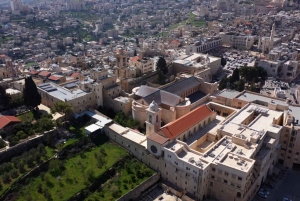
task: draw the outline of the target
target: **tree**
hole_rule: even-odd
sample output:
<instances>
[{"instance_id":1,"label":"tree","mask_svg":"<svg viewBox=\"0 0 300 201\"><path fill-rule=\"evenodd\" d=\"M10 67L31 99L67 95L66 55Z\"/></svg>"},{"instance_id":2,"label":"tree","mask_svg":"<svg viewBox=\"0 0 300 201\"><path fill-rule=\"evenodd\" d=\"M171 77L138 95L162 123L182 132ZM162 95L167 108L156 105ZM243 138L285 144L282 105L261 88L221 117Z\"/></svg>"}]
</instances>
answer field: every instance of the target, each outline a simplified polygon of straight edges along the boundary
<instances>
[{"instance_id":1,"label":"tree","mask_svg":"<svg viewBox=\"0 0 300 201\"><path fill-rule=\"evenodd\" d=\"M258 76L263 79L266 79L268 77L267 72L264 68L260 67L256 67L256 68L258 71Z\"/></svg>"},{"instance_id":2,"label":"tree","mask_svg":"<svg viewBox=\"0 0 300 201\"><path fill-rule=\"evenodd\" d=\"M5 146L6 148L6 143L0 138L0 149L4 148Z\"/></svg>"},{"instance_id":3,"label":"tree","mask_svg":"<svg viewBox=\"0 0 300 201\"><path fill-rule=\"evenodd\" d=\"M255 92L256 92L256 87L255 80L252 80L249 90Z\"/></svg>"},{"instance_id":4,"label":"tree","mask_svg":"<svg viewBox=\"0 0 300 201\"><path fill-rule=\"evenodd\" d=\"M230 78L224 77L223 77L220 82L219 84L219 88L218 86L219 90L222 90L226 88L227 86L228 81L229 83Z\"/></svg>"},{"instance_id":5,"label":"tree","mask_svg":"<svg viewBox=\"0 0 300 201\"><path fill-rule=\"evenodd\" d=\"M237 67L233 72L232 77L231 75L230 83L236 83L234 82L239 81L239 71Z\"/></svg>"},{"instance_id":6,"label":"tree","mask_svg":"<svg viewBox=\"0 0 300 201\"><path fill-rule=\"evenodd\" d=\"M36 85L32 79L32 77L30 76L26 76L25 81L25 87L23 91L23 96L25 105L32 107L34 109L38 109L38 105L42 104L41 103L41 96L38 92Z\"/></svg>"},{"instance_id":7,"label":"tree","mask_svg":"<svg viewBox=\"0 0 300 201\"><path fill-rule=\"evenodd\" d=\"M227 60L223 57L221 57L221 65L224 66L227 64Z\"/></svg>"},{"instance_id":8,"label":"tree","mask_svg":"<svg viewBox=\"0 0 300 201\"><path fill-rule=\"evenodd\" d=\"M66 103L68 102L58 101L60 102L56 102L53 107L54 108L51 108L52 113L59 112L59 113L63 113L65 116L65 121L67 117L67 116L71 115L73 113L73 109L71 105L72 104Z\"/></svg>"},{"instance_id":9,"label":"tree","mask_svg":"<svg viewBox=\"0 0 300 201\"><path fill-rule=\"evenodd\" d=\"M6 91L4 87L0 86L0 106L5 107L7 107L9 105L10 101L10 97L7 93L6 95Z\"/></svg>"},{"instance_id":10,"label":"tree","mask_svg":"<svg viewBox=\"0 0 300 201\"><path fill-rule=\"evenodd\" d=\"M234 89L241 92L242 91L244 90L245 84L244 80L242 79L240 80L235 82L234 85Z\"/></svg>"},{"instance_id":11,"label":"tree","mask_svg":"<svg viewBox=\"0 0 300 201\"><path fill-rule=\"evenodd\" d=\"M159 57L159 58L156 64L156 70L157 70L163 74L164 75L166 75L168 72L168 70L166 62L164 58L165 57Z\"/></svg>"}]
</instances>

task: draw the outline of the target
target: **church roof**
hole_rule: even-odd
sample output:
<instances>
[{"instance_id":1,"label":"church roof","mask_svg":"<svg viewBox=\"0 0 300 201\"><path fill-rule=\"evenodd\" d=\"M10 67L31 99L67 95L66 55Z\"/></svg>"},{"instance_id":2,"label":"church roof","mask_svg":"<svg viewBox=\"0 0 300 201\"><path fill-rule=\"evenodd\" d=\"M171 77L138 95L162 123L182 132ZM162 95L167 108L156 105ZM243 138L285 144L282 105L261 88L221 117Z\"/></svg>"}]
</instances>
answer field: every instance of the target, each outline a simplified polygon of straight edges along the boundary
<instances>
[{"instance_id":1,"label":"church roof","mask_svg":"<svg viewBox=\"0 0 300 201\"><path fill-rule=\"evenodd\" d=\"M164 126L161 130L166 137L170 139L174 139L175 138L191 127L214 113L207 105L204 105L199 107L185 115L174 121Z\"/></svg>"},{"instance_id":2,"label":"church roof","mask_svg":"<svg viewBox=\"0 0 300 201\"><path fill-rule=\"evenodd\" d=\"M151 134L146 138L149 139L157 143L162 145L163 144L169 140L169 139L162 136L158 134L154 133Z\"/></svg>"},{"instance_id":3,"label":"church roof","mask_svg":"<svg viewBox=\"0 0 300 201\"><path fill-rule=\"evenodd\" d=\"M151 87L145 85L141 85L138 90L135 94L136 95L141 97L145 97L157 91L159 91L159 89Z\"/></svg>"},{"instance_id":4,"label":"church roof","mask_svg":"<svg viewBox=\"0 0 300 201\"><path fill-rule=\"evenodd\" d=\"M154 100L158 105L163 104L173 107L174 107L178 104L183 100L181 97L176 95L162 90L159 90L155 92L145 97L144 96L145 103L146 101L148 105Z\"/></svg>"},{"instance_id":5,"label":"church roof","mask_svg":"<svg viewBox=\"0 0 300 201\"><path fill-rule=\"evenodd\" d=\"M176 82L173 84L163 88L160 89L166 91L168 92L179 96L183 93L195 87L200 85L201 84L198 80L198 79L193 76L192 77Z\"/></svg>"}]
</instances>

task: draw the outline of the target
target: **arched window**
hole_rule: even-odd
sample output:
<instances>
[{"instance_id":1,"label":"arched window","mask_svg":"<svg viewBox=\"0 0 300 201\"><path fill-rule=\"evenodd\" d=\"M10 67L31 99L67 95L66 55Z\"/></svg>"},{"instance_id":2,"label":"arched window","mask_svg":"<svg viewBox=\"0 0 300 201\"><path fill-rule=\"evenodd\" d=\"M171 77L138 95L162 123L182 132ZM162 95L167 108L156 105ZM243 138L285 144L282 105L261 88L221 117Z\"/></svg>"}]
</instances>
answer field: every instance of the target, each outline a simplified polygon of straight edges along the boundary
<instances>
[{"instance_id":1,"label":"arched window","mask_svg":"<svg viewBox=\"0 0 300 201\"><path fill-rule=\"evenodd\" d=\"M239 192L237 192L237 197L240 198L241 198L241 193Z\"/></svg>"},{"instance_id":2,"label":"arched window","mask_svg":"<svg viewBox=\"0 0 300 201\"><path fill-rule=\"evenodd\" d=\"M153 116L149 115L149 122L152 123L152 117Z\"/></svg>"}]
</instances>

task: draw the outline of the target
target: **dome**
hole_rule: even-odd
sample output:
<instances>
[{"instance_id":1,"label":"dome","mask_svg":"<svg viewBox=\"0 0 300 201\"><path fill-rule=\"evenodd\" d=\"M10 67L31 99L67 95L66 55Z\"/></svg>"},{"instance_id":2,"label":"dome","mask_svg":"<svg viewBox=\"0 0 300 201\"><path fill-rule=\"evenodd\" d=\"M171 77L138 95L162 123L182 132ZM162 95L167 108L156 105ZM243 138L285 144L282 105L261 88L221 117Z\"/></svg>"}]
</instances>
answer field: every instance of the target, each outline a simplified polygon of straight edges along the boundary
<instances>
[{"instance_id":1,"label":"dome","mask_svg":"<svg viewBox=\"0 0 300 201\"><path fill-rule=\"evenodd\" d=\"M159 109L157 103L153 100L151 104L149 105L149 109L153 111L157 111Z\"/></svg>"}]
</instances>

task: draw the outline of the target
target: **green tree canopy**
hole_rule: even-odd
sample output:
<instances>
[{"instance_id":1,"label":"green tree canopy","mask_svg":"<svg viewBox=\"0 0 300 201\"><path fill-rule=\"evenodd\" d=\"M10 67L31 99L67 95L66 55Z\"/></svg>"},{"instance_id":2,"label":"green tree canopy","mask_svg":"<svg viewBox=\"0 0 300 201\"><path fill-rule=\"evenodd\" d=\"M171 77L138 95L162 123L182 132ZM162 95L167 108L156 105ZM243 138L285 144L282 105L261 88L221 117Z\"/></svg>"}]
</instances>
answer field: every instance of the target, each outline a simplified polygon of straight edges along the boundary
<instances>
[{"instance_id":1,"label":"green tree canopy","mask_svg":"<svg viewBox=\"0 0 300 201\"><path fill-rule=\"evenodd\" d=\"M53 113L57 112L65 114L65 120L67 115L68 116L72 114L73 113L73 109L71 105L67 102L59 101L58 102L57 101L51 109L52 114Z\"/></svg>"},{"instance_id":2,"label":"green tree canopy","mask_svg":"<svg viewBox=\"0 0 300 201\"><path fill-rule=\"evenodd\" d=\"M7 94L6 93L6 89L4 87L0 86L0 106L5 107L7 107L8 106L10 102L10 98L12 98Z\"/></svg>"},{"instance_id":3,"label":"green tree canopy","mask_svg":"<svg viewBox=\"0 0 300 201\"><path fill-rule=\"evenodd\" d=\"M164 75L166 75L168 72L168 70L166 62L164 58L165 57L159 57L159 58L156 64L156 70L157 70L163 74Z\"/></svg>"},{"instance_id":4,"label":"green tree canopy","mask_svg":"<svg viewBox=\"0 0 300 201\"><path fill-rule=\"evenodd\" d=\"M238 68L236 68L233 72L232 77L231 75L230 83L235 83L235 82L240 80L240 77Z\"/></svg>"},{"instance_id":5,"label":"green tree canopy","mask_svg":"<svg viewBox=\"0 0 300 201\"><path fill-rule=\"evenodd\" d=\"M31 76L27 76L25 79L25 87L23 91L23 96L25 105L29 106L35 109L41 104L41 96L38 92L36 85L32 79L32 77Z\"/></svg>"},{"instance_id":6,"label":"green tree canopy","mask_svg":"<svg viewBox=\"0 0 300 201\"><path fill-rule=\"evenodd\" d=\"M240 76L243 78L245 78L245 80L247 83L251 83L254 79L256 83L257 81L258 83L258 78L264 79L267 78L267 72L261 67L250 67L244 66L239 69Z\"/></svg>"},{"instance_id":7,"label":"green tree canopy","mask_svg":"<svg viewBox=\"0 0 300 201\"><path fill-rule=\"evenodd\" d=\"M224 66L227 64L227 60L225 58L221 57L221 65Z\"/></svg>"}]
</instances>

